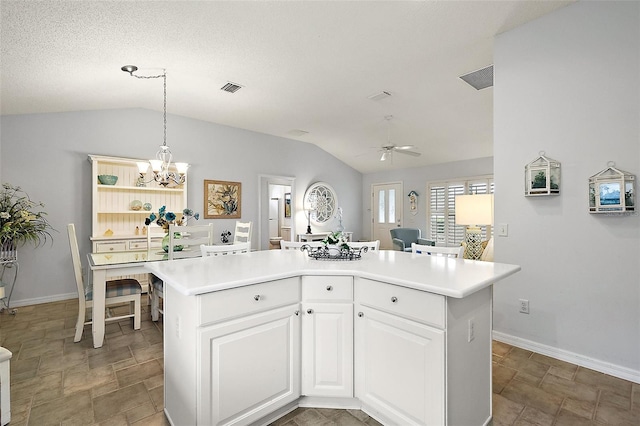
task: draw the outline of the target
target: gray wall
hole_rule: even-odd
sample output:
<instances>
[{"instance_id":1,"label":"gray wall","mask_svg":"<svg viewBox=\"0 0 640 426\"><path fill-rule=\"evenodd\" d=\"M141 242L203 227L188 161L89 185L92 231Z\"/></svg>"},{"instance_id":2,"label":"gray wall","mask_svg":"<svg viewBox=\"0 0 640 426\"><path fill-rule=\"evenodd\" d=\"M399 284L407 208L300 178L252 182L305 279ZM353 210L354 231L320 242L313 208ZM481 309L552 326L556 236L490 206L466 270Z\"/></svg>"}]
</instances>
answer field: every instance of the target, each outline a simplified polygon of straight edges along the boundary
<instances>
[{"instance_id":1,"label":"gray wall","mask_svg":"<svg viewBox=\"0 0 640 426\"><path fill-rule=\"evenodd\" d=\"M516 342L607 371L640 381L640 214L612 215L588 214L588 178L606 168L608 160L615 161L617 166L636 175L640 172L640 2L579 2L497 37L494 57L495 65L494 112L495 222L509 224L509 237L495 240L495 261L520 264L523 270L494 288L494 329ZM527 198L523 196L523 166L536 158L540 150L563 164L560 196ZM530 316L518 313L519 298L530 300Z\"/></svg>"},{"instance_id":2,"label":"gray wall","mask_svg":"<svg viewBox=\"0 0 640 426\"><path fill-rule=\"evenodd\" d=\"M93 154L137 158L152 158L162 142L162 113L141 109L5 116L0 120L1 180L20 186L35 200L44 202L51 224L60 232L54 233L54 242L35 249L30 245L19 249L20 275L13 297L14 305L37 303L75 296L75 291L66 228L67 223L75 222L83 260L90 250L91 214L91 167L86 155ZM203 212L203 179L242 181L242 220L258 221L259 174L295 177L295 204L301 208L304 192L309 185L317 181L326 181L335 188L347 223L351 224L356 238L360 237L362 175L327 153L313 145L177 116L168 115L167 140L176 160L190 162L188 195L190 207L199 213ZM234 226L234 220L212 220L217 234ZM302 213L294 214L297 232L306 231L306 221ZM329 230L338 225L335 220L323 229L314 226L314 230ZM257 248L257 231L252 245Z\"/></svg>"}]
</instances>

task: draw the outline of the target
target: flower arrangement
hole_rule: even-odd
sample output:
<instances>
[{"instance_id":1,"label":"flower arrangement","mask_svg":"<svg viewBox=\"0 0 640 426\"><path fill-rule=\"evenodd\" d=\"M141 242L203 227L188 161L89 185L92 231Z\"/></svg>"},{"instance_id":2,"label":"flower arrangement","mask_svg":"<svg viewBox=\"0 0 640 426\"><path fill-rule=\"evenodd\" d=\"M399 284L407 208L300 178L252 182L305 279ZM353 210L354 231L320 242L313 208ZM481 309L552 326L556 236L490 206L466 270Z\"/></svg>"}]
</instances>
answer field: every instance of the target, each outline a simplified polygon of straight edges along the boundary
<instances>
[{"instance_id":1,"label":"flower arrangement","mask_svg":"<svg viewBox=\"0 0 640 426\"><path fill-rule=\"evenodd\" d=\"M221 242L225 244L229 242L229 237L231 236L231 232L227 230L224 230L221 234Z\"/></svg>"},{"instance_id":2,"label":"flower arrangement","mask_svg":"<svg viewBox=\"0 0 640 426\"><path fill-rule=\"evenodd\" d=\"M325 247L329 245L336 245L340 249L349 250L350 248L348 244L348 239L346 235L341 231L337 231L329 234L322 242Z\"/></svg>"},{"instance_id":3,"label":"flower arrangement","mask_svg":"<svg viewBox=\"0 0 640 426\"><path fill-rule=\"evenodd\" d=\"M0 191L0 241L3 245L8 244L23 244L27 242L33 242L36 247L45 242L48 238L52 238L50 231L55 229L47 222L46 213L40 209L45 207L42 202L34 202L29 197L21 188L4 182Z\"/></svg>"},{"instance_id":4,"label":"flower arrangement","mask_svg":"<svg viewBox=\"0 0 640 426\"><path fill-rule=\"evenodd\" d=\"M166 211L166 206L162 206L158 211L159 214L151 213L149 217L145 219L145 225L149 225L153 222L162 227L168 233L169 229L169 225L174 224L180 226L185 225L191 219L199 220L199 213L194 214L193 210L186 208L182 211L182 217L178 219L175 213Z\"/></svg>"}]
</instances>

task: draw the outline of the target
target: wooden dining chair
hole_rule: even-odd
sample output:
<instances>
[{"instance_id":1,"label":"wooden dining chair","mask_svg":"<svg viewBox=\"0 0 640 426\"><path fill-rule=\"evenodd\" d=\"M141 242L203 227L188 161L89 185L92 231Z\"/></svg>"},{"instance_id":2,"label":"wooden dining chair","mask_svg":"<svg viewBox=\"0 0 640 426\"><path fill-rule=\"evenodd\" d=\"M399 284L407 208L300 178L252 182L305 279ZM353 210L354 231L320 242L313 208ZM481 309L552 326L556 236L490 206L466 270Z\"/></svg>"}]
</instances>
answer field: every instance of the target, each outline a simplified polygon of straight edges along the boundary
<instances>
[{"instance_id":1,"label":"wooden dining chair","mask_svg":"<svg viewBox=\"0 0 640 426\"><path fill-rule=\"evenodd\" d=\"M235 227L234 238L233 242L234 244L238 243L251 242L252 222L244 222L236 221Z\"/></svg>"},{"instance_id":2,"label":"wooden dining chair","mask_svg":"<svg viewBox=\"0 0 640 426\"><path fill-rule=\"evenodd\" d=\"M198 252L200 244L213 245L213 222L206 225L183 226L173 225L169 225L169 235L168 256L169 260L173 260L178 257L192 257L196 255L200 256ZM175 249L178 246L182 246L180 250Z\"/></svg>"},{"instance_id":3,"label":"wooden dining chair","mask_svg":"<svg viewBox=\"0 0 640 426\"><path fill-rule=\"evenodd\" d=\"M163 298L163 281L150 272L147 279L148 283L147 289L148 287L148 305L150 305L151 318L154 322L159 320L159 314L164 312L160 308L160 299ZM163 227L152 224L151 223L147 228L146 234L147 238L147 248L150 252L155 251L163 251L162 244L162 240L167 234Z\"/></svg>"},{"instance_id":4,"label":"wooden dining chair","mask_svg":"<svg viewBox=\"0 0 640 426\"><path fill-rule=\"evenodd\" d=\"M106 296L105 305L110 306L128 303L130 304L130 313L125 315L107 317L104 321L117 321L126 318L133 318L134 326L134 330L140 329L141 323L141 295L142 289L140 284L137 280L130 278L106 281ZM71 254L78 294L79 303L78 314L75 331L74 342L78 342L81 340L84 326L93 323L86 320L87 310L93 307L93 292L92 283L85 284L82 273L82 265L76 235L74 224L68 224L68 234Z\"/></svg>"},{"instance_id":5,"label":"wooden dining chair","mask_svg":"<svg viewBox=\"0 0 640 426\"><path fill-rule=\"evenodd\" d=\"M298 252L303 245L307 245L313 248L323 246L323 243L319 241L307 242L294 242L281 240L280 242L280 246L281 250L298 250Z\"/></svg>"},{"instance_id":6,"label":"wooden dining chair","mask_svg":"<svg viewBox=\"0 0 640 426\"><path fill-rule=\"evenodd\" d=\"M423 245L412 243L411 247L414 254L422 254L436 256L441 256L454 258L458 258L462 259L464 252L464 247L460 246L456 247L443 247L437 246Z\"/></svg>"},{"instance_id":7,"label":"wooden dining chair","mask_svg":"<svg viewBox=\"0 0 640 426\"><path fill-rule=\"evenodd\" d=\"M214 256L232 255L250 253L250 243L242 243L226 245L204 245L204 244L200 246L202 257Z\"/></svg>"},{"instance_id":8,"label":"wooden dining chair","mask_svg":"<svg viewBox=\"0 0 640 426\"><path fill-rule=\"evenodd\" d=\"M369 252L370 251L375 250L375 251L379 250L380 243L379 239L374 241L358 242L349 242L348 245L352 248L358 249L359 248L364 247L368 247Z\"/></svg>"},{"instance_id":9,"label":"wooden dining chair","mask_svg":"<svg viewBox=\"0 0 640 426\"><path fill-rule=\"evenodd\" d=\"M213 223L205 225L184 226L172 225L169 226L169 239L167 255L169 260L174 260L179 257L193 257L198 251L198 246L202 244L213 244ZM151 317L152 321L158 321L160 313L164 315L163 307L160 302L164 299L163 284L163 280L150 273L151 286ZM182 246L181 250L176 250L177 245ZM148 244L151 244L149 234L148 232ZM179 256L184 252L186 256ZM150 226L149 230L153 229Z\"/></svg>"}]
</instances>

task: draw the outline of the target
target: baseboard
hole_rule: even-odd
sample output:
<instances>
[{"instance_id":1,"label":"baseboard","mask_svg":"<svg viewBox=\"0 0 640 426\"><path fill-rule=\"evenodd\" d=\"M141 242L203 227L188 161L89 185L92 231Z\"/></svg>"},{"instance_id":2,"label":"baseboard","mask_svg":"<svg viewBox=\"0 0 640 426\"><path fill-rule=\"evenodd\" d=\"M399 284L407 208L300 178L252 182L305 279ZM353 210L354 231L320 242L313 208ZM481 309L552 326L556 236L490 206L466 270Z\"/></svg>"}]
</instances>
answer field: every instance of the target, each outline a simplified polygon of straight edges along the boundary
<instances>
[{"instance_id":1,"label":"baseboard","mask_svg":"<svg viewBox=\"0 0 640 426\"><path fill-rule=\"evenodd\" d=\"M79 298L77 292L73 293L63 294L59 294L51 296L34 298L29 299L15 300L12 299L10 305L11 308L17 308L23 306L34 305L53 302Z\"/></svg>"},{"instance_id":2,"label":"baseboard","mask_svg":"<svg viewBox=\"0 0 640 426\"><path fill-rule=\"evenodd\" d=\"M574 364L629 381L640 384L640 371L631 369L592 358L583 355L553 347L525 339L499 332L493 331L492 335L494 340L502 342L524 349Z\"/></svg>"}]
</instances>

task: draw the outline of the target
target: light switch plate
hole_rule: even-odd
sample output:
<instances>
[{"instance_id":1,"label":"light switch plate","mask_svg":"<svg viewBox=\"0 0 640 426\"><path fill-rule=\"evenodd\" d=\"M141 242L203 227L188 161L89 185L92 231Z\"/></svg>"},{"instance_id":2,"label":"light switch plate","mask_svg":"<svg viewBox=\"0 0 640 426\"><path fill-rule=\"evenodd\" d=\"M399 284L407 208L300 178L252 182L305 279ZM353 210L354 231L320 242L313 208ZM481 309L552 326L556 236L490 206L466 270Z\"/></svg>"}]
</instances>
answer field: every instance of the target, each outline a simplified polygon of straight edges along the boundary
<instances>
[{"instance_id":1,"label":"light switch plate","mask_svg":"<svg viewBox=\"0 0 640 426\"><path fill-rule=\"evenodd\" d=\"M509 236L508 235L508 224L501 223L503 224L497 224L497 230L498 236L505 237Z\"/></svg>"}]
</instances>

